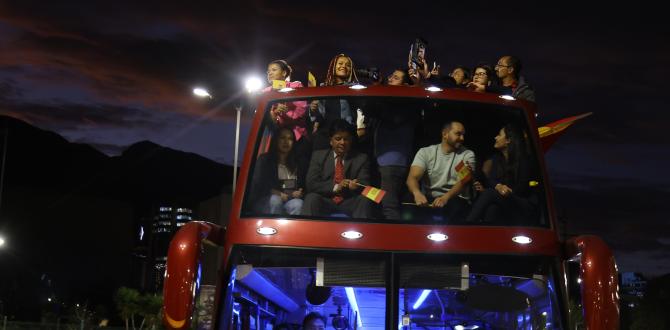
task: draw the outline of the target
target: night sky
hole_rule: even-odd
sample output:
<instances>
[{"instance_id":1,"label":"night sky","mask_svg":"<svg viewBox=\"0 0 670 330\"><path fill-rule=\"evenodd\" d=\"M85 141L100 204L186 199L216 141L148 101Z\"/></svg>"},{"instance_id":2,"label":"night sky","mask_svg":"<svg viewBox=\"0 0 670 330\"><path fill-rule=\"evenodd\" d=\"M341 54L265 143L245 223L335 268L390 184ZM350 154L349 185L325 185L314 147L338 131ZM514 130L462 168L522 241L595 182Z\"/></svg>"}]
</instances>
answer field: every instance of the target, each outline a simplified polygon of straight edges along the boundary
<instances>
[{"instance_id":1,"label":"night sky","mask_svg":"<svg viewBox=\"0 0 670 330\"><path fill-rule=\"evenodd\" d=\"M523 74L536 90L541 123L588 111L595 115L576 123L546 156L560 212L568 221L568 233L592 233L602 236L614 248L620 269L654 275L670 272L670 221L665 210L670 199L670 142L666 128L670 118L666 94L670 72L670 24L661 10L639 1L588 8L584 4L519 2L473 2L453 4L409 2L401 8L388 3L368 4L336 2L325 4L266 1L190 1L177 4L163 1L0 1L0 114L9 115L60 134L73 142L87 143L110 155L116 155L132 143L146 139L175 149L193 152L223 163L232 164L234 137L234 101L247 74L263 75L268 61L287 58L296 71L292 78L306 82L306 70L313 71L321 82L331 56L343 52L351 56L357 67L379 67L384 74L405 64L410 43L419 35L429 41L427 58L440 64L443 73L458 65L472 66L482 61L494 64L501 55L514 54L524 60ZM195 85L208 87L215 97L211 102L194 98L190 91ZM249 114L243 117L243 143L248 129Z\"/></svg>"}]
</instances>

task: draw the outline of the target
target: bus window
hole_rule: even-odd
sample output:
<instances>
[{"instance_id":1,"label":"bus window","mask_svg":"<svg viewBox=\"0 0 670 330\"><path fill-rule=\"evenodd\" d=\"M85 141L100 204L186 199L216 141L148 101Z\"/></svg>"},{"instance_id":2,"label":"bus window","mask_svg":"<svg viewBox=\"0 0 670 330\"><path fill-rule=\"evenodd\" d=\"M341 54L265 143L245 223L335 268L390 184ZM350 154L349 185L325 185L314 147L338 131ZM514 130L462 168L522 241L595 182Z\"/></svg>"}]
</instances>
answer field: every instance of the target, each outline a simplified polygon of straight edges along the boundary
<instances>
[{"instance_id":1,"label":"bus window","mask_svg":"<svg viewBox=\"0 0 670 330\"><path fill-rule=\"evenodd\" d=\"M299 329L308 313L318 313L325 321L325 329L385 329L386 299L386 263L383 258L362 254L353 258L345 253L338 253L260 248L238 248L234 252L234 266L229 284L222 299L221 322L228 322L229 329ZM218 328L227 328L223 323Z\"/></svg>"},{"instance_id":2,"label":"bus window","mask_svg":"<svg viewBox=\"0 0 670 330\"><path fill-rule=\"evenodd\" d=\"M533 131L521 109L495 104L416 98L378 97L350 97L319 100L318 104L339 105L336 119L317 112L304 121L278 122L271 114L281 103L269 103L256 144L242 209L242 218L273 217L324 220L351 220L377 222L507 226L548 226L544 187ZM416 178L420 199L407 183L412 176ZM441 206L438 199L452 188L455 193ZM410 169L420 168L419 176L410 175ZM312 99L290 101L312 104ZM342 104L347 105L348 113L342 109ZM344 141L334 147L331 142ZM331 132L331 127L342 132Z\"/></svg>"},{"instance_id":3,"label":"bus window","mask_svg":"<svg viewBox=\"0 0 670 330\"><path fill-rule=\"evenodd\" d=\"M400 263L398 323L400 329L561 329L561 319L556 294L553 290L554 283L551 275L537 268L528 267L533 261L514 269L510 265L519 264L521 260L495 260L491 258L471 258L472 262L464 261L456 263L425 256L414 256ZM485 272L494 268L496 272Z\"/></svg>"}]
</instances>

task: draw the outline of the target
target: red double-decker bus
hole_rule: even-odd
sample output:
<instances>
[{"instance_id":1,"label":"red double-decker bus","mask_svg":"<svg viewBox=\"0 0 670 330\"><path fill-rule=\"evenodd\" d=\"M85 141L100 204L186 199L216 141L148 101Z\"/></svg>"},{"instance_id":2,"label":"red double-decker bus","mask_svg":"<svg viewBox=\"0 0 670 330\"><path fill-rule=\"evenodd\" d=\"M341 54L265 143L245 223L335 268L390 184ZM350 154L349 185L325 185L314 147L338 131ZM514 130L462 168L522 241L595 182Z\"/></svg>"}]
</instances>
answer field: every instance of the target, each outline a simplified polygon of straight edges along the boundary
<instances>
[{"instance_id":1,"label":"red double-decker bus","mask_svg":"<svg viewBox=\"0 0 670 330\"><path fill-rule=\"evenodd\" d=\"M164 287L164 324L173 330L190 327L200 275L200 254L205 242L223 248L213 315L215 329L299 329L306 314L316 312L326 317L326 329L478 329L617 329L619 322L617 274L613 256L602 240L591 235L563 239L557 230L557 218L543 155L555 136L547 133L551 128L537 126L535 104L509 97L451 89L357 85L353 86L289 89L264 93L258 99L227 228L204 222L189 222L175 235L169 250ZM473 152L476 160L471 173L474 180L483 180L482 165L495 154L494 139L503 126L512 124L521 130L529 174L522 207L505 206L471 221L467 209L477 203L477 193L469 183L462 196L467 205L459 215L447 214L436 208L417 206L404 183L393 194L400 200L393 210L399 216L389 217L382 204L369 201L371 211L364 217L328 210L304 212L305 204L284 208L268 207L268 199L256 198L268 183L262 181L262 156L272 151L272 135L277 125L270 113L279 106L307 106L314 104L337 106L382 124L367 127L358 148L373 164L383 148L389 146L408 160L404 176L419 149L440 143L444 123L458 120L465 129L464 147ZM309 136L293 144L296 159L308 160L314 154ZM381 162L370 166L367 186L379 188ZM299 189L293 181L284 188ZM302 192L310 194L308 181ZM378 125L386 125L383 134Z\"/></svg>"}]
</instances>

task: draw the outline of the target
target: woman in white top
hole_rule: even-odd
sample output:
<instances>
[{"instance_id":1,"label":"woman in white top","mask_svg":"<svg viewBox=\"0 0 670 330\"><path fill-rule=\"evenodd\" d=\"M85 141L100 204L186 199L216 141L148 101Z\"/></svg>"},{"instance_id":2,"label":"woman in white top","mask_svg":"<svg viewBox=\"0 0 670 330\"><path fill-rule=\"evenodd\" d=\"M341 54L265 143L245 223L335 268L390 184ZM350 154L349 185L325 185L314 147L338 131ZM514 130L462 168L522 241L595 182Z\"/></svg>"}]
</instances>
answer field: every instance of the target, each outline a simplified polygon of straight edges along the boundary
<instances>
[{"instance_id":1,"label":"woman in white top","mask_svg":"<svg viewBox=\"0 0 670 330\"><path fill-rule=\"evenodd\" d=\"M269 151L259 156L255 166L251 189L251 198L257 212L265 214L283 214L296 215L301 213L304 191L304 177L306 172L305 167L297 156L295 148L296 139L293 130L284 127L277 129L271 140Z\"/></svg>"}]
</instances>

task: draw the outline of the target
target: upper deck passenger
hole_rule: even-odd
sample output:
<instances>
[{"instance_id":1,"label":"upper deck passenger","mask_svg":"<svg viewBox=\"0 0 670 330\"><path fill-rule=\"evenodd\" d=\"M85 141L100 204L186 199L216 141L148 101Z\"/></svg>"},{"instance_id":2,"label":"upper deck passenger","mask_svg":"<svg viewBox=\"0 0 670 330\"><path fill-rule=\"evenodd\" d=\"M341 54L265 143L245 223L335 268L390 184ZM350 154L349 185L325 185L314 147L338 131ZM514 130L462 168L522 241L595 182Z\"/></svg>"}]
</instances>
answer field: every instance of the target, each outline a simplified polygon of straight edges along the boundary
<instances>
[{"instance_id":1,"label":"upper deck passenger","mask_svg":"<svg viewBox=\"0 0 670 330\"><path fill-rule=\"evenodd\" d=\"M535 94L532 88L521 75L522 65L521 61L518 57L508 55L500 58L495 66L495 72L500 81L501 85L499 86L487 86L480 84L476 84L476 91L483 91L501 94L507 94L519 99L535 102Z\"/></svg>"},{"instance_id":2,"label":"upper deck passenger","mask_svg":"<svg viewBox=\"0 0 670 330\"><path fill-rule=\"evenodd\" d=\"M415 111L407 111L406 107L412 107L415 103L411 101L397 101L392 103L394 107L388 107L389 103L384 103L385 107L375 106L368 106L363 109L366 120L365 128L368 139L372 139L372 153L375 157L377 162L381 181L381 189L387 192L381 203L385 219L401 220L400 207L400 200L407 175L414 139L414 130L419 114ZM407 70L397 69L387 78L386 86L409 86L410 80Z\"/></svg>"},{"instance_id":3,"label":"upper deck passenger","mask_svg":"<svg viewBox=\"0 0 670 330\"><path fill-rule=\"evenodd\" d=\"M344 120L350 124L355 124L356 111L352 107L346 99L327 99L325 100L313 101L310 105L309 117L312 122L314 135L314 148L315 150L328 148L328 129L333 121L340 119ZM349 57L343 54L339 54L331 60L325 81L321 86L341 86L352 85L358 83L358 79L355 72L353 60Z\"/></svg>"},{"instance_id":4,"label":"upper deck passenger","mask_svg":"<svg viewBox=\"0 0 670 330\"><path fill-rule=\"evenodd\" d=\"M279 127L286 127L293 130L297 141L301 140L307 133L307 105L306 101L291 101L293 102L278 103L274 105L270 111L270 117L275 124ZM281 82L279 85L292 88L299 88L304 87L300 81L290 81L290 76L292 72L291 66L285 60L275 60L268 64L267 73L267 80L270 85L263 90L264 92L269 91L276 87L274 81Z\"/></svg>"}]
</instances>

